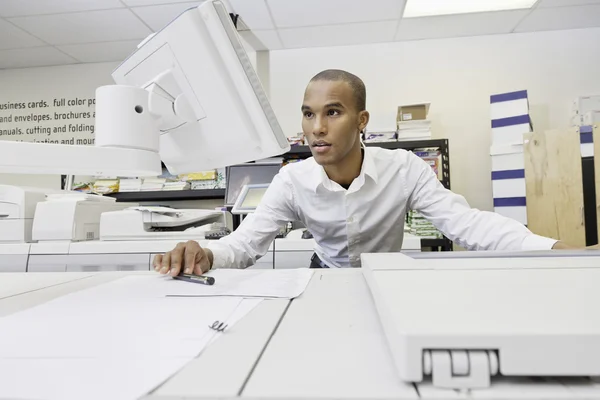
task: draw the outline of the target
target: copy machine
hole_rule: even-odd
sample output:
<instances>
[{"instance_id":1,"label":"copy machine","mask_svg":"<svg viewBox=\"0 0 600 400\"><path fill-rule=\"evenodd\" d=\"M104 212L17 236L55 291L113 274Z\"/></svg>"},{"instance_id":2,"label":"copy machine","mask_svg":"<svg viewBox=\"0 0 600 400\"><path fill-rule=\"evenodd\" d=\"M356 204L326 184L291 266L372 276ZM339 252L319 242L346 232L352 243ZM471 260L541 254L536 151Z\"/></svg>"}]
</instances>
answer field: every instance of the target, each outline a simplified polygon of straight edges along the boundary
<instances>
[{"instance_id":1,"label":"copy machine","mask_svg":"<svg viewBox=\"0 0 600 400\"><path fill-rule=\"evenodd\" d=\"M131 203L117 203L115 198L72 192L66 192L61 194L46 194L46 201L40 201L36 207L32 230L32 239L37 242L48 241L69 241L73 242L100 239L100 222L102 213L118 211L131 207Z\"/></svg>"},{"instance_id":2,"label":"copy machine","mask_svg":"<svg viewBox=\"0 0 600 400\"><path fill-rule=\"evenodd\" d=\"M184 210L161 207L144 207L118 203L125 209L103 212L99 215L100 229L100 240L49 242L38 242L31 245L28 267L29 272L114 271L150 270L154 255L171 251L180 241L197 240L203 247L207 243L204 239L212 233L227 233L232 225L231 214L225 211L188 209Z\"/></svg>"},{"instance_id":3,"label":"copy machine","mask_svg":"<svg viewBox=\"0 0 600 400\"><path fill-rule=\"evenodd\" d=\"M41 189L8 185L0 185L0 243L28 243L32 241L32 229L36 207L39 202L43 202L48 191L47 189Z\"/></svg>"},{"instance_id":4,"label":"copy machine","mask_svg":"<svg viewBox=\"0 0 600 400\"><path fill-rule=\"evenodd\" d=\"M21 187L10 185L0 185L0 272L26 272L28 256L32 239L32 228L36 205L39 202L44 201L47 190L27 187Z\"/></svg>"},{"instance_id":5,"label":"copy machine","mask_svg":"<svg viewBox=\"0 0 600 400\"><path fill-rule=\"evenodd\" d=\"M563 257L537 258L508 258L480 259L416 260L402 254L362 254L362 271L373 298L397 377L403 382L419 384L429 379L434 387L445 389L488 389L496 377L587 378L600 376L600 315L596 309L600 299L600 270L597 257L590 251L588 256L566 264Z\"/></svg>"},{"instance_id":6,"label":"copy machine","mask_svg":"<svg viewBox=\"0 0 600 400\"><path fill-rule=\"evenodd\" d=\"M186 240L204 239L210 233L221 232L225 234L231 231L233 223L231 215L228 211L218 210L190 209L176 209L165 207L132 207L125 210L103 213L100 220L100 239L104 241L158 240L173 239Z\"/></svg>"}]
</instances>

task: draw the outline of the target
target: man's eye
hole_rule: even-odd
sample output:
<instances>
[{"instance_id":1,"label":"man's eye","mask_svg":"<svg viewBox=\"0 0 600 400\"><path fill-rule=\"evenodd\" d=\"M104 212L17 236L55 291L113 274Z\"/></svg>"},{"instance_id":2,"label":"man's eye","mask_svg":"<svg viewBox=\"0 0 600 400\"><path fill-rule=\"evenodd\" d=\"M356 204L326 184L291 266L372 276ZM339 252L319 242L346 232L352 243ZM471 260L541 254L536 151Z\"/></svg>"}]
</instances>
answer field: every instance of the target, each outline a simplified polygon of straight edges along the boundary
<instances>
[{"instance_id":1,"label":"man's eye","mask_svg":"<svg viewBox=\"0 0 600 400\"><path fill-rule=\"evenodd\" d=\"M336 116L340 114L338 110L329 110L328 113L329 116Z\"/></svg>"},{"instance_id":2,"label":"man's eye","mask_svg":"<svg viewBox=\"0 0 600 400\"><path fill-rule=\"evenodd\" d=\"M306 118L311 118L313 115L313 113L311 112L305 112L304 115Z\"/></svg>"}]
</instances>

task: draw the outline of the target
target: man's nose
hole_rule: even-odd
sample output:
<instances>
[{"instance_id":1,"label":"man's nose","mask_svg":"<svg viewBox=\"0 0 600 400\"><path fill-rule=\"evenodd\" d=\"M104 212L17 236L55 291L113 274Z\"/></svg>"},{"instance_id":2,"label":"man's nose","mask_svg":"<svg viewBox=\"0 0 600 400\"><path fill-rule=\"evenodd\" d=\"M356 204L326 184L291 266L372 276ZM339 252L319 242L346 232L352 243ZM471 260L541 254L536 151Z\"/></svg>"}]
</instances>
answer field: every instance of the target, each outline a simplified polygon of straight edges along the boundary
<instances>
[{"instance_id":1,"label":"man's nose","mask_svg":"<svg viewBox=\"0 0 600 400\"><path fill-rule=\"evenodd\" d=\"M320 117L316 117L314 121L315 121L313 127L313 134L316 135L325 135L327 132L327 127L325 119Z\"/></svg>"}]
</instances>

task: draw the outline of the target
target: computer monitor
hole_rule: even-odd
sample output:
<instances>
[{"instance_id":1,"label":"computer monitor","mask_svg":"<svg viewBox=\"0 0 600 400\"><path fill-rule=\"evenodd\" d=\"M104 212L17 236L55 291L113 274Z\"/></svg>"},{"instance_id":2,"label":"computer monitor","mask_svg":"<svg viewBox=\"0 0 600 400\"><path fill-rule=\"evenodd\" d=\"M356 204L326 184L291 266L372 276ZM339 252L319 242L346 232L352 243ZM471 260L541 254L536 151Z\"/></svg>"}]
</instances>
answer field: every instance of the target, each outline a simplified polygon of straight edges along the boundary
<instances>
[{"instance_id":1,"label":"computer monitor","mask_svg":"<svg viewBox=\"0 0 600 400\"><path fill-rule=\"evenodd\" d=\"M226 182L225 205L228 206L234 206L245 185L270 184L281 168L281 164L245 164L241 165L236 165L228 167L226 171Z\"/></svg>"},{"instance_id":2,"label":"computer monitor","mask_svg":"<svg viewBox=\"0 0 600 400\"><path fill-rule=\"evenodd\" d=\"M279 155L289 150L289 144L277 120L257 75L245 51L227 9L221 1L207 1L197 7L188 9L165 27L140 45L137 50L115 69L112 75L116 83L145 89L149 92L148 105L149 111L156 116L160 131L159 148L160 157L171 173L180 174L224 167Z\"/></svg>"},{"instance_id":3,"label":"computer monitor","mask_svg":"<svg viewBox=\"0 0 600 400\"><path fill-rule=\"evenodd\" d=\"M262 198L266 192L270 184L257 184L255 185L244 185L232 209L232 214L248 214L254 212L259 204Z\"/></svg>"}]
</instances>

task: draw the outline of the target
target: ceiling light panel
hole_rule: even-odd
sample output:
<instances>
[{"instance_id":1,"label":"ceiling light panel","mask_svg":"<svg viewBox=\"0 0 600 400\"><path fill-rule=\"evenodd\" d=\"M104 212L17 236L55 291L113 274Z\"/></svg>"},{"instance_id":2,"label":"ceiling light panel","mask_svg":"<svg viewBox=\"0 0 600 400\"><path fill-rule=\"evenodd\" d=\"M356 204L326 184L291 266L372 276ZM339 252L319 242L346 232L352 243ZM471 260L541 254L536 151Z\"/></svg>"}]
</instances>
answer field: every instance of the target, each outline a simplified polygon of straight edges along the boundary
<instances>
[{"instance_id":1,"label":"ceiling light panel","mask_svg":"<svg viewBox=\"0 0 600 400\"><path fill-rule=\"evenodd\" d=\"M407 18L440 15L463 14L470 13L520 9L526 9L530 8L535 4L537 0L439 0L408 0L406 6L403 17Z\"/></svg>"}]
</instances>

